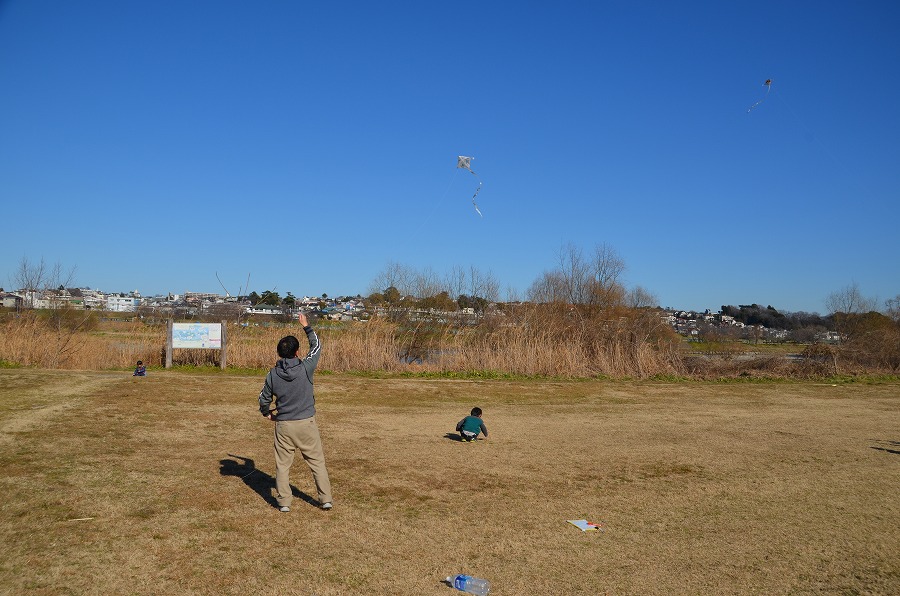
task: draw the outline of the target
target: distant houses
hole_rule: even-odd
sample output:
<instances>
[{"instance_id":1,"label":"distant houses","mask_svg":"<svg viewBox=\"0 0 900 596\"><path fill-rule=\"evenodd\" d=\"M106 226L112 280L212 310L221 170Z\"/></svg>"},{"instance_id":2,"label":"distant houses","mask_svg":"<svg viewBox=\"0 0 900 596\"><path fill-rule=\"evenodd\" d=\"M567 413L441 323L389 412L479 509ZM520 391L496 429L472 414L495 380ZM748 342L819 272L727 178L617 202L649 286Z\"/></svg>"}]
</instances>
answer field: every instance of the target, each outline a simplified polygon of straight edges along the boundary
<instances>
[{"instance_id":1,"label":"distant houses","mask_svg":"<svg viewBox=\"0 0 900 596\"><path fill-rule=\"evenodd\" d=\"M365 320L369 318L365 305L359 297L339 297L335 299L305 296L301 297L293 297L293 305L283 303L275 305L258 302L254 304L248 296L221 295L212 293L186 292L180 296L176 295L156 296L143 299L139 310L146 313L176 311L188 316L197 316L203 314L214 316L220 315L224 318L261 317L283 320L297 318L300 311L316 314L326 319L342 321Z\"/></svg>"},{"instance_id":2,"label":"distant houses","mask_svg":"<svg viewBox=\"0 0 900 596\"><path fill-rule=\"evenodd\" d=\"M284 322L295 320L301 310L316 317L337 322L366 321L373 317L400 315L409 321L453 322L476 326L485 316L503 317L505 310L502 305L489 304L481 311L468 307L450 311L413 306L415 300L392 305L368 304L360 297L295 297L289 294L294 303L274 305L251 301L249 296L235 296L204 292L143 296L138 291L111 293L89 288L60 288L37 291L18 290L11 292L0 291L0 306L6 309L81 309L133 314L140 317L180 318L213 317L244 322L256 316L260 321L273 320ZM708 310L702 312L662 308L656 310L660 320L678 334L691 340L718 339L749 339L753 341L786 341L793 338L792 332L785 329L746 324L723 312L713 313ZM821 328L814 334L808 333L803 341L840 342L842 338L838 333Z\"/></svg>"}]
</instances>

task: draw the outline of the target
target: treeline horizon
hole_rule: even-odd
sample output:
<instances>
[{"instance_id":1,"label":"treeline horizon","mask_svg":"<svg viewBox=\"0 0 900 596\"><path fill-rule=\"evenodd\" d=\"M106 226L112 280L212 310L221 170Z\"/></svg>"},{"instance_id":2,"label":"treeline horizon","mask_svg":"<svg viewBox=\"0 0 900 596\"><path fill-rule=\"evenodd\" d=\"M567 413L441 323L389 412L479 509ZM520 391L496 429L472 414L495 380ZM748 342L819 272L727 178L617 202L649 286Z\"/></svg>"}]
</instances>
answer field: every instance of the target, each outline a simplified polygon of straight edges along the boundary
<instances>
[{"instance_id":1,"label":"treeline horizon","mask_svg":"<svg viewBox=\"0 0 900 596\"><path fill-rule=\"evenodd\" d=\"M538 304L555 303L607 307L655 308L700 313L704 311L667 306L663 308L654 292L640 285L627 287L622 280L627 267L624 259L613 247L601 242L588 253L573 244L563 245L558 252L556 266L539 274L522 296L515 288L507 287L505 299L501 300L501 284L492 271L484 271L476 267L454 266L443 276L428 267L421 270L392 260L371 280L366 292L338 296L365 300L376 305L412 305L440 310L471 308L479 310L491 303L508 303L529 302ZM855 281L824 297L826 312L780 310L770 305L763 308L760 304L722 305L720 312L748 325L761 325L768 328L790 330L805 328L831 329L835 313L856 314L875 311L895 320L900 309L900 293L884 301L884 306L879 309L878 300L864 295ZM28 291L67 288L74 278L75 268L66 270L58 263L50 267L43 259L36 263L23 256L11 279L17 288ZM299 298L288 290L283 298L274 288L258 292L239 287L238 298L247 298L253 305L294 306ZM322 293L322 301L328 300L328 293Z\"/></svg>"},{"instance_id":2,"label":"treeline horizon","mask_svg":"<svg viewBox=\"0 0 900 596\"><path fill-rule=\"evenodd\" d=\"M811 342L798 360L790 362L782 357L731 360L732 349L724 350L724 360L694 357L682 338L658 315L656 295L639 286L628 288L621 282L626 263L608 245L599 245L588 255L573 245L561 250L557 267L543 272L529 287L524 302L506 303L502 317L483 307L499 300L499 285L491 272L458 268L442 278L429 270L421 271L392 263L373 280L370 296L385 288L385 301L413 296L420 300L465 295L482 314L476 325L452 317L421 320L394 309L390 316L323 330L333 344L324 361L335 371L418 371L445 373L631 378L673 375L700 378L721 375L819 376L849 371L897 373L900 368L900 295L885 302L884 311L877 310L877 301L865 297L855 283L829 295L826 302L834 330L840 334L837 346ZM92 314L72 308L48 313L26 312L7 317L0 328L0 360L25 365L72 367L82 361L87 367L122 366L122 360L134 357L152 363L162 350L158 327L135 321L134 338L107 346L91 332ZM247 349L228 361L231 365L253 367L272 363L272 338L257 344L250 330L243 331L238 314L228 337ZM742 305L728 310L747 322L757 320L775 324L828 322L823 318L788 317L770 306ZM732 329L708 329L707 342L730 342ZM184 356L195 362L200 356Z\"/></svg>"}]
</instances>

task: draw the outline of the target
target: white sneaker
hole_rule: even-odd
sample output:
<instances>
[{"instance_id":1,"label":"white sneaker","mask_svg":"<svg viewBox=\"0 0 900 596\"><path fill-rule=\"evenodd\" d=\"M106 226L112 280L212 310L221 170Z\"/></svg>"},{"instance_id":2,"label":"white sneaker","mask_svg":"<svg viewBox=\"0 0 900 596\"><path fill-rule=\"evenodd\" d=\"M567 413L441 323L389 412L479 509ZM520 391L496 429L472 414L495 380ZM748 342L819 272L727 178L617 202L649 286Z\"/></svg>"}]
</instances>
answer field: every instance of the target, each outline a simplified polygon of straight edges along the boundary
<instances>
[{"instance_id":1,"label":"white sneaker","mask_svg":"<svg viewBox=\"0 0 900 596\"><path fill-rule=\"evenodd\" d=\"M333 504L330 502L326 502L321 505L321 509L326 510L330 510L333 508Z\"/></svg>"},{"instance_id":2,"label":"white sneaker","mask_svg":"<svg viewBox=\"0 0 900 596\"><path fill-rule=\"evenodd\" d=\"M290 507L288 506L283 506L278 510L281 512L290 512Z\"/></svg>"}]
</instances>

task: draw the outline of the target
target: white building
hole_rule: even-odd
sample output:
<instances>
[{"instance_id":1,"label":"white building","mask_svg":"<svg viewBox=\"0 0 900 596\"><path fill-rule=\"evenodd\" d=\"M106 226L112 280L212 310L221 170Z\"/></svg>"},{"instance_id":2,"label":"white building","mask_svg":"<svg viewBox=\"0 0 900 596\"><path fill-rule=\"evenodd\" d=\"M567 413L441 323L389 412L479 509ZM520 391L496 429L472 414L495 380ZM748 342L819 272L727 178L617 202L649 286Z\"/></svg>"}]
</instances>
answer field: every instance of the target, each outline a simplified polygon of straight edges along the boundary
<instances>
[{"instance_id":1,"label":"white building","mask_svg":"<svg viewBox=\"0 0 900 596\"><path fill-rule=\"evenodd\" d=\"M275 315L283 314L283 311L280 307L266 304L258 304L254 306L248 306L244 308L244 312L250 314Z\"/></svg>"},{"instance_id":2,"label":"white building","mask_svg":"<svg viewBox=\"0 0 900 596\"><path fill-rule=\"evenodd\" d=\"M0 293L0 302L2 302L2 306L6 308L13 308L20 307L24 302L24 298L20 295L12 293L7 293L3 292L5 293Z\"/></svg>"},{"instance_id":3,"label":"white building","mask_svg":"<svg viewBox=\"0 0 900 596\"><path fill-rule=\"evenodd\" d=\"M133 295L117 294L109 294L106 298L106 310L116 312L134 312L141 302L140 298Z\"/></svg>"}]
</instances>

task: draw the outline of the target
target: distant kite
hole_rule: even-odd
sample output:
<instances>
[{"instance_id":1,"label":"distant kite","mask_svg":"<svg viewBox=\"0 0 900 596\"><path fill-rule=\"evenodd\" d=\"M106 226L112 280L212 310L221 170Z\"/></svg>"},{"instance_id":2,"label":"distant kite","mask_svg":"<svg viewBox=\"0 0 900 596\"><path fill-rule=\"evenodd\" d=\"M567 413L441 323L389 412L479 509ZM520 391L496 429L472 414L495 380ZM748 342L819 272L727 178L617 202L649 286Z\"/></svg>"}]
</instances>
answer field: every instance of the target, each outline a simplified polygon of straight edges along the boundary
<instances>
[{"instance_id":1,"label":"distant kite","mask_svg":"<svg viewBox=\"0 0 900 596\"><path fill-rule=\"evenodd\" d=\"M747 111L748 113L751 111L765 100L771 90L772 79L767 79L763 84L767 89L765 94L762 99L753 104Z\"/></svg>"},{"instance_id":2,"label":"distant kite","mask_svg":"<svg viewBox=\"0 0 900 596\"><path fill-rule=\"evenodd\" d=\"M475 172L471 168L470 164L473 157L462 156L458 156L458 161L457 168L465 169L474 175L479 182L478 186L472 197L472 202L477 213L482 217L483 216L479 209L475 200L482 186L482 182Z\"/></svg>"}]
</instances>

